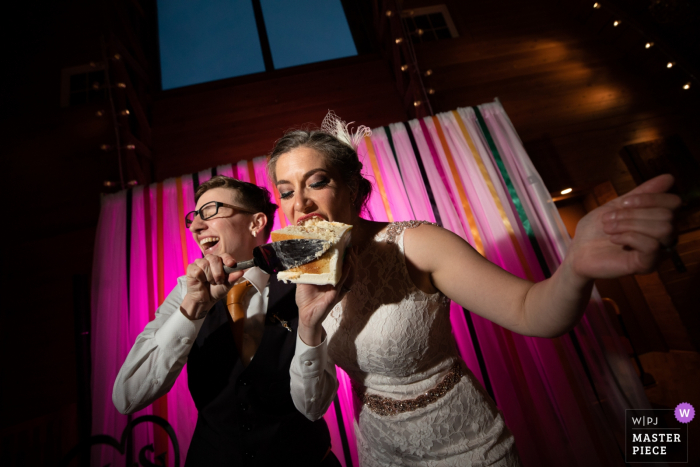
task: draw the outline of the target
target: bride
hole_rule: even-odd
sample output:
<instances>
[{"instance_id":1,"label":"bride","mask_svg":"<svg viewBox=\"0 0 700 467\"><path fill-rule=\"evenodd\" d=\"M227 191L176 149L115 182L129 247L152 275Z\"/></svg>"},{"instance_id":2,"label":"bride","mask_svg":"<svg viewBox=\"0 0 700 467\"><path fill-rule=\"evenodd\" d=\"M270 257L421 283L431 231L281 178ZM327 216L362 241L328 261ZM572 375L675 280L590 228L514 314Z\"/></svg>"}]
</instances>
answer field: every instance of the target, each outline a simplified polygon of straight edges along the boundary
<instances>
[{"instance_id":1,"label":"bride","mask_svg":"<svg viewBox=\"0 0 700 467\"><path fill-rule=\"evenodd\" d=\"M337 286L298 285L296 299L300 311L296 352L291 369L291 391L296 407L310 419L322 417L337 391L336 364L349 374L355 392L363 403L356 422L361 466L410 465L452 466L477 465L520 466L513 439L498 408L460 358L452 336L449 315L450 300L511 331L528 336L557 337L576 326L590 297L594 279L649 273L658 260L661 246L673 244L672 211L681 205L678 196L665 193L674 182L668 174L653 179L581 218L564 261L551 278L535 284L518 278L486 260L459 236L429 223L416 221L390 223L368 221L360 216L372 186L360 173L362 167L345 125L334 122L317 131L291 131L278 140L268 160L268 172L280 193L281 207L292 224L310 216L353 225L351 254L347 255L343 277Z\"/></svg>"}]
</instances>

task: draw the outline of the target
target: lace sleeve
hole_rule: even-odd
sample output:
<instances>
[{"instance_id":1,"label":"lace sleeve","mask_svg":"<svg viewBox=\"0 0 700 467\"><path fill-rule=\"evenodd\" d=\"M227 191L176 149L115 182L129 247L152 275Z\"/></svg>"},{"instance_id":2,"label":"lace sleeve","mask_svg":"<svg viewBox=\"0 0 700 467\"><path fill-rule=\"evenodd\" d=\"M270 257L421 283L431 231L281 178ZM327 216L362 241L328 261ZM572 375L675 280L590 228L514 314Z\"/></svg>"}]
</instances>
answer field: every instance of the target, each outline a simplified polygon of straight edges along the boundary
<instances>
[{"instance_id":1,"label":"lace sleeve","mask_svg":"<svg viewBox=\"0 0 700 467\"><path fill-rule=\"evenodd\" d=\"M396 240L404 231L406 229L414 228L424 224L438 226L438 224L427 221L410 220L408 221L394 222L388 226L386 236L386 241L392 243L396 243Z\"/></svg>"}]
</instances>

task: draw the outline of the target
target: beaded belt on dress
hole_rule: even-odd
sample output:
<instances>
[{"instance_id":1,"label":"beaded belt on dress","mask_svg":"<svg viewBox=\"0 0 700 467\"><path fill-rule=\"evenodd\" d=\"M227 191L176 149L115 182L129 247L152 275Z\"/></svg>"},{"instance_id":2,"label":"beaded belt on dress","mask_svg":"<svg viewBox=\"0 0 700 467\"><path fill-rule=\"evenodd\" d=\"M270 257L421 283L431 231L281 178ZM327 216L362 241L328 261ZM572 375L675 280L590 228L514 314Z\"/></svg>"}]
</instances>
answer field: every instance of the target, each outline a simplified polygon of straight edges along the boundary
<instances>
[{"instance_id":1,"label":"beaded belt on dress","mask_svg":"<svg viewBox=\"0 0 700 467\"><path fill-rule=\"evenodd\" d=\"M459 361L456 361L433 389L429 390L423 394L413 399L403 400L398 400L371 394L361 393L357 390L355 390L356 395L360 398L361 402L371 410L379 415L385 416L390 415L394 415L411 411L425 407L441 398L459 382L463 375Z\"/></svg>"}]
</instances>

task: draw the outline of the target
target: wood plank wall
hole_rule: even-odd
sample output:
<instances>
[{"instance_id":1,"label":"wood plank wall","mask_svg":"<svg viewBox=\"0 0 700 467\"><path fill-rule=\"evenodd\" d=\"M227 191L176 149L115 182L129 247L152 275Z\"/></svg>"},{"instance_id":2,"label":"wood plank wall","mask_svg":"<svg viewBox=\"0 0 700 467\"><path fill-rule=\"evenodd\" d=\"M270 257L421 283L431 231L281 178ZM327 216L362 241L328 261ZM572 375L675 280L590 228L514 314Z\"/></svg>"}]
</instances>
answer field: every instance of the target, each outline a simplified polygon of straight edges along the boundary
<instances>
[{"instance_id":1,"label":"wood plank wall","mask_svg":"<svg viewBox=\"0 0 700 467\"><path fill-rule=\"evenodd\" d=\"M693 153L700 154L700 136L697 132L700 118L693 108L697 103L697 89L682 91L683 76L668 76L664 58L657 49L644 50L645 39L630 27L613 28L609 13L592 9L593 2L573 0L568 2L499 0L480 2L405 0L404 11L434 3L446 3L459 32L459 38L421 44L416 47L419 65L422 70L431 69L433 73L424 79L426 87L436 90L431 99L434 110L440 112L500 99L548 187L553 191L568 187L590 188L609 179L619 194L632 189L633 182L618 155L622 146L679 133Z\"/></svg>"},{"instance_id":2,"label":"wood plank wall","mask_svg":"<svg viewBox=\"0 0 700 467\"><path fill-rule=\"evenodd\" d=\"M307 124L319 125L330 108L345 120L373 127L407 119L387 63L378 55L348 58L289 70L284 70L166 92L154 104L153 130L156 180L190 173L221 164L231 163L267 154L285 130Z\"/></svg>"}]
</instances>

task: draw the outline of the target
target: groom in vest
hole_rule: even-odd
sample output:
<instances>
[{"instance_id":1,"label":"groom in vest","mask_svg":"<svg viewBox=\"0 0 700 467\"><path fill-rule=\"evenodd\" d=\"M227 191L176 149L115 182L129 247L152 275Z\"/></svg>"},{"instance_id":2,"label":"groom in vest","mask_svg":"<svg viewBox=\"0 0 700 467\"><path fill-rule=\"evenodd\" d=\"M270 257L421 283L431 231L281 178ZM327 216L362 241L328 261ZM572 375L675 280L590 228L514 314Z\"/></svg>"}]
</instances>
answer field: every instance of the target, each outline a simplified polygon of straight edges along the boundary
<instances>
[{"instance_id":1,"label":"groom in vest","mask_svg":"<svg viewBox=\"0 0 700 467\"><path fill-rule=\"evenodd\" d=\"M116 379L113 392L113 402L120 412L126 414L140 410L168 392L187 362L189 388L198 411L198 418L185 466L277 466L281 465L340 466L330 449L330 435L323 419L312 422L296 410L290 395L289 369L295 349L298 312L295 301L295 285L281 282L256 267L227 275L222 268L252 258L252 249L267 242L277 206L270 202L270 194L266 189L227 177L217 176L203 184L195 191L196 210L189 213L184 220L204 257L193 262L157 311L155 317L137 338Z\"/></svg>"}]
</instances>

